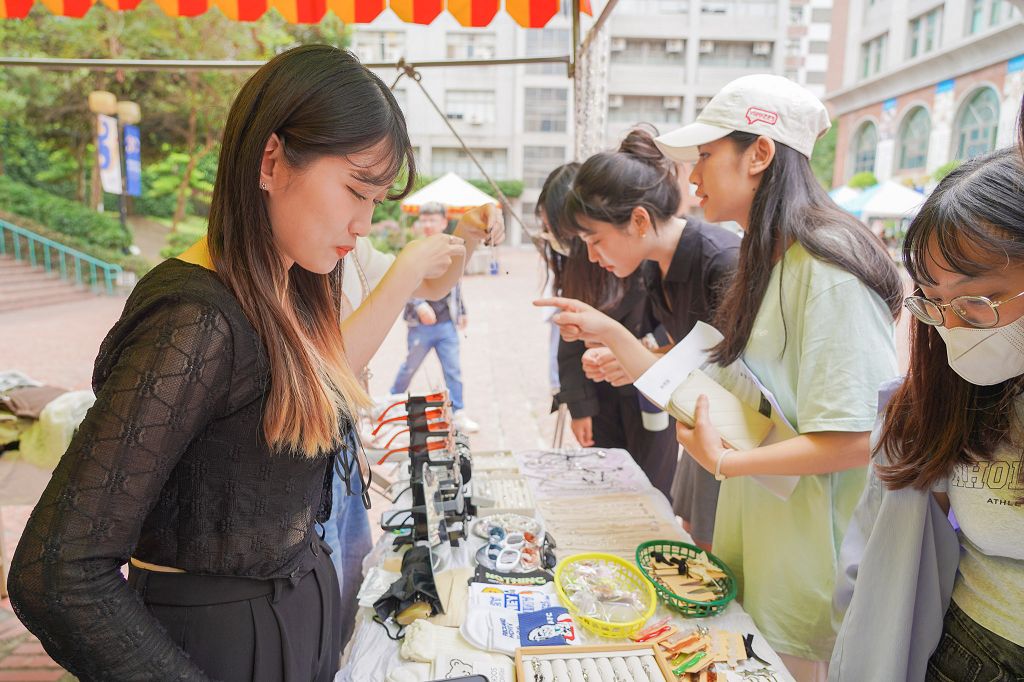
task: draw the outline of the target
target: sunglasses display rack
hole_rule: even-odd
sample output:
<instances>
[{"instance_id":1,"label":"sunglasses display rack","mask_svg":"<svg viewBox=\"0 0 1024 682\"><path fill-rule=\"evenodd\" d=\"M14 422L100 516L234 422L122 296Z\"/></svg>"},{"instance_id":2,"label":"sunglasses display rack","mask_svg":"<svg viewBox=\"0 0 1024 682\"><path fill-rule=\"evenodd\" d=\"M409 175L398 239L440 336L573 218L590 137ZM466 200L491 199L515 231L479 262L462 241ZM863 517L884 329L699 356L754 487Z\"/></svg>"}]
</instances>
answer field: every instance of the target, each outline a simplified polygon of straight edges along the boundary
<instances>
[{"instance_id":1,"label":"sunglasses display rack","mask_svg":"<svg viewBox=\"0 0 1024 682\"><path fill-rule=\"evenodd\" d=\"M404 450L408 455L412 506L409 511L411 519L411 534L397 536L395 546L425 541L433 545L438 543L456 546L465 535L466 521L476 511L467 492L467 485L472 475L471 456L467 438L455 430L451 422L451 409L447 394L443 392L424 396L412 396L404 402L409 444ZM385 413L381 418L384 424Z\"/></svg>"}]
</instances>

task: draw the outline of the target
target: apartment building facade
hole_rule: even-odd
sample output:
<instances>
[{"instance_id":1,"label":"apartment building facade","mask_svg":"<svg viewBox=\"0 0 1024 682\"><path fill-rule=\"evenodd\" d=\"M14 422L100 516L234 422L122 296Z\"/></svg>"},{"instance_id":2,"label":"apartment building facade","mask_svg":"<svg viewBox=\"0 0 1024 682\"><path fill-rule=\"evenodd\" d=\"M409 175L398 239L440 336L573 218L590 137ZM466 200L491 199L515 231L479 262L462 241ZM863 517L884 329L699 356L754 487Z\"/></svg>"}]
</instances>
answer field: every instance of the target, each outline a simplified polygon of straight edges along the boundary
<instances>
[{"instance_id":1,"label":"apartment building facade","mask_svg":"<svg viewBox=\"0 0 1024 682\"><path fill-rule=\"evenodd\" d=\"M894 179L925 188L933 184L936 171L953 161L972 158L1011 142L1024 89L1024 22L1019 4L1004 0L837 0L834 9L846 31L833 43L832 64L836 71L827 98L839 125L833 184L839 186L858 173L870 171L880 180Z\"/></svg>"},{"instance_id":2,"label":"apartment building facade","mask_svg":"<svg viewBox=\"0 0 1024 682\"><path fill-rule=\"evenodd\" d=\"M786 75L825 95L832 0L620 0L608 24L611 40L607 145L612 148L628 128L643 121L665 131L691 121L723 84L743 74L768 72ZM550 170L573 157L573 86L563 65L538 65L423 68L422 85L494 179L523 179L525 191L513 205L525 219L532 219L541 184ZM560 13L543 29L523 30L503 12L485 29L464 29L446 12L427 27L402 23L389 9L370 25L354 27L351 47L364 62L498 58L568 54L571 43L570 1L565 0ZM483 177L417 85L403 78L394 91L406 113L419 167L424 174L436 176L452 171L472 180ZM377 71L389 84L396 78L396 70L385 69ZM518 243L522 237L514 223L508 241ZM595 15L603 4L594 2Z\"/></svg>"}]
</instances>

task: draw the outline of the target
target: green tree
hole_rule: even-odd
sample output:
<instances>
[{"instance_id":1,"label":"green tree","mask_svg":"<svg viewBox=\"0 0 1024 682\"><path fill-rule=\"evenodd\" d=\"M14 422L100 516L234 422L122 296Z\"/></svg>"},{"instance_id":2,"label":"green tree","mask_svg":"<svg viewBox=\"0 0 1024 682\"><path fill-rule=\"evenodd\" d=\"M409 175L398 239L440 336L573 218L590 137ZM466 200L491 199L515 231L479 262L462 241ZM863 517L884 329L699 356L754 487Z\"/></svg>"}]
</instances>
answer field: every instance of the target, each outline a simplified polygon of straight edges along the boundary
<instances>
[{"instance_id":1,"label":"green tree","mask_svg":"<svg viewBox=\"0 0 1024 682\"><path fill-rule=\"evenodd\" d=\"M826 190L832 189L838 130L837 120L833 120L831 128L825 135L818 139L814 146L811 158L811 166L815 176Z\"/></svg>"},{"instance_id":2,"label":"green tree","mask_svg":"<svg viewBox=\"0 0 1024 682\"><path fill-rule=\"evenodd\" d=\"M870 171L864 171L854 175L847 183L848 186L853 189L865 189L878 184L878 181L875 175Z\"/></svg>"}]
</instances>

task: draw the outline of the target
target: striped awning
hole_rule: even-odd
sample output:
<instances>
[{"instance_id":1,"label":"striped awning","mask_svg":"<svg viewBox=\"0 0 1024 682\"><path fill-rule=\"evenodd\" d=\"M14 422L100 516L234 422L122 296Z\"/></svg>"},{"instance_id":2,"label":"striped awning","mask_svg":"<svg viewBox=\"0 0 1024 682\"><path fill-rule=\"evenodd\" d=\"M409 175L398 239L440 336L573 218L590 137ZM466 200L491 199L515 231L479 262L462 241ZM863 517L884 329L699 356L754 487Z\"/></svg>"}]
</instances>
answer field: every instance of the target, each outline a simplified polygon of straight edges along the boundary
<instances>
[{"instance_id":1,"label":"striped awning","mask_svg":"<svg viewBox=\"0 0 1024 682\"><path fill-rule=\"evenodd\" d=\"M464 27L483 27L489 25L499 10L500 0L398 0L100 0L113 11L129 11L135 9L141 1L154 2L170 17L190 17L202 14L215 5L227 18L240 21L251 21L261 18L269 9L275 9L290 23L319 23L329 11L347 23L371 23L389 6L405 23L430 24L446 9ZM561 0L505 0L505 11L523 28L542 28L559 12ZM51 13L62 16L80 18L92 8L97 0L39 0ZM36 0L0 0L0 18L25 18ZM582 12L592 14L590 0L581 0Z\"/></svg>"}]
</instances>

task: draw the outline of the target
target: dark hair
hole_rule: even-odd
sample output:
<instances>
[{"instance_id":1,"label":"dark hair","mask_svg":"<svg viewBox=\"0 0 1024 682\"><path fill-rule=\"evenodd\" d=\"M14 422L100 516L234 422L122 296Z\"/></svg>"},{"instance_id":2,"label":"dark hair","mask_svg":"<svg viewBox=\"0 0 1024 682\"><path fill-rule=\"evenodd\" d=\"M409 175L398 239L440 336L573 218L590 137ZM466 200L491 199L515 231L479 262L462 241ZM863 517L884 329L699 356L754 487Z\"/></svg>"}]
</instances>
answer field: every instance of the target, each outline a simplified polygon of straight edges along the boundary
<instances>
[{"instance_id":1,"label":"dark hair","mask_svg":"<svg viewBox=\"0 0 1024 682\"><path fill-rule=\"evenodd\" d=\"M554 238L569 251L568 255L559 254L546 241L541 248L548 265L554 291L556 295L577 299L606 311L621 301L625 288L622 280L590 261L584 245L567 226L571 223L571 219L566 213L566 203L580 166L579 162L571 162L558 167L549 174L544 183L537 200L537 217L543 209L549 230Z\"/></svg>"},{"instance_id":2,"label":"dark hair","mask_svg":"<svg viewBox=\"0 0 1024 682\"><path fill-rule=\"evenodd\" d=\"M327 45L308 45L286 51L265 64L240 89L227 118L209 216L208 247L219 278L231 290L267 348L271 379L262 422L266 440L274 449L298 451L311 456L338 446L340 417L348 415L354 406L368 401L346 359L339 318L342 277L341 261L331 274L321 275L296 267L286 272L274 241L265 198L258 187L264 150L271 135L278 134L286 161L297 170L324 156L350 156L382 144L380 172L359 178L374 185L391 185L405 167L404 187L393 198L407 195L415 179L414 159L403 115L389 88L350 53Z\"/></svg>"},{"instance_id":3,"label":"dark hair","mask_svg":"<svg viewBox=\"0 0 1024 682\"><path fill-rule=\"evenodd\" d=\"M903 289L898 270L878 237L859 221L836 205L815 178L807 157L786 145L776 142L774 158L763 174L754 197L749 220L741 246L736 273L716 315L716 325L725 339L712 349L711 357L717 363L727 365L738 359L747 345L754 321L766 292L774 265L789 246L799 242L812 256L849 272L878 294L896 320L901 310ZM760 137L752 133L734 132L727 136L741 151L746 149Z\"/></svg>"},{"instance_id":4,"label":"dark hair","mask_svg":"<svg viewBox=\"0 0 1024 682\"><path fill-rule=\"evenodd\" d=\"M639 207L647 210L656 231L658 224L674 217L678 211L681 197L676 172L676 164L662 154L656 145L652 133L644 129L635 129L629 132L616 151L598 153L586 160L578 172L565 210L572 219L568 226L576 235L588 231L575 220L580 215L624 229L630 223L633 210Z\"/></svg>"},{"instance_id":5,"label":"dark hair","mask_svg":"<svg viewBox=\"0 0 1024 682\"><path fill-rule=\"evenodd\" d=\"M1024 158L1024 97L1022 97L1021 107L1018 113L1018 126L1019 148L1020 153Z\"/></svg>"},{"instance_id":6,"label":"dark hair","mask_svg":"<svg viewBox=\"0 0 1024 682\"><path fill-rule=\"evenodd\" d=\"M906 379L886 407L883 427L875 452L885 448L892 463L878 466L879 477L894 489L909 487L927 489L951 473L956 464L991 459L996 447L1010 435L1015 398L1024 391L1024 376L992 386L976 386L959 377L948 365L946 347L934 327L912 319L910 365ZM937 248L953 272L970 276L980 275L992 266L977 262L978 253L992 256L1000 262L1024 263L1024 162L1016 149L1007 148L966 162L949 174L930 195L908 230L903 247L903 261L916 283L934 284L929 248Z\"/></svg>"}]
</instances>

